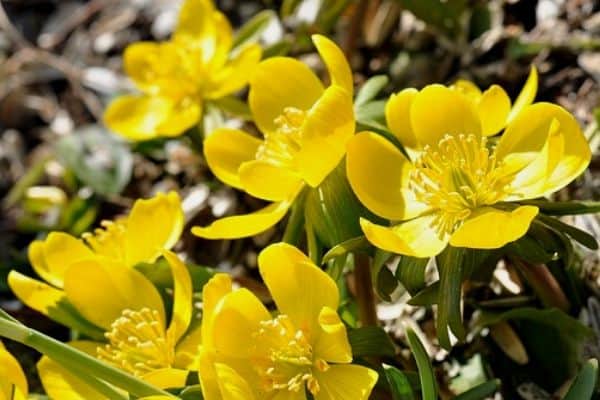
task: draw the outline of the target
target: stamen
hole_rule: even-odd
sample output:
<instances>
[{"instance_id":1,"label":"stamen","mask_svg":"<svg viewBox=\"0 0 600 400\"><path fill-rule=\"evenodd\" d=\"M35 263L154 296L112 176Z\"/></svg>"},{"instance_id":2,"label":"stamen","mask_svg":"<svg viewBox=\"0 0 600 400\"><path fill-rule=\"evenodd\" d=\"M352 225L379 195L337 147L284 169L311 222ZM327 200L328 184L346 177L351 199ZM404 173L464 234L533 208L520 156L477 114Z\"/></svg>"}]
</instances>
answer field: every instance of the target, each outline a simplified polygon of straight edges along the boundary
<instances>
[{"instance_id":1,"label":"stamen","mask_svg":"<svg viewBox=\"0 0 600 400\"><path fill-rule=\"evenodd\" d=\"M313 350L303 330L297 330L287 315L281 315L274 319L261 322L261 326L255 337L258 348L256 352L267 356L255 361L255 367L262 380L263 386L267 392L279 390L298 392L305 386L314 396L320 391L319 383L313 374L313 370L322 371L328 370L329 366L326 361L321 359L313 360Z\"/></svg>"},{"instance_id":2,"label":"stamen","mask_svg":"<svg viewBox=\"0 0 600 400\"><path fill-rule=\"evenodd\" d=\"M126 230L124 221L120 220L114 221L103 220L101 223L102 228L96 228L93 233L89 232L84 233L82 237L85 241L96 253L115 259L125 259L124 236Z\"/></svg>"},{"instance_id":3,"label":"stamen","mask_svg":"<svg viewBox=\"0 0 600 400\"><path fill-rule=\"evenodd\" d=\"M157 369L171 367L175 357L175 344L167 335L158 311L144 308L139 311L124 310L122 314L111 326L111 331L104 334L109 343L103 347L97 347L97 353L99 358L109 362L132 374L139 376Z\"/></svg>"},{"instance_id":4,"label":"stamen","mask_svg":"<svg viewBox=\"0 0 600 400\"><path fill-rule=\"evenodd\" d=\"M271 132L265 133L265 138L262 144L259 148L256 154L256 159L266 161L275 166L293 170L297 169L295 162L295 156L301 149L301 128L305 118L305 112L293 107L288 107L284 109L282 114L275 119L276 130Z\"/></svg>"},{"instance_id":5,"label":"stamen","mask_svg":"<svg viewBox=\"0 0 600 400\"><path fill-rule=\"evenodd\" d=\"M441 238L457 229L475 208L486 205L490 205L502 200L508 194L508 186L512 177L505 173L502 163L498 161L494 152L487 147L487 138L461 134L459 135L445 135L436 146L426 146L418 159L414 163L415 167L411 173L409 187L415 194L417 199L437 212L432 224Z\"/></svg>"}]
</instances>

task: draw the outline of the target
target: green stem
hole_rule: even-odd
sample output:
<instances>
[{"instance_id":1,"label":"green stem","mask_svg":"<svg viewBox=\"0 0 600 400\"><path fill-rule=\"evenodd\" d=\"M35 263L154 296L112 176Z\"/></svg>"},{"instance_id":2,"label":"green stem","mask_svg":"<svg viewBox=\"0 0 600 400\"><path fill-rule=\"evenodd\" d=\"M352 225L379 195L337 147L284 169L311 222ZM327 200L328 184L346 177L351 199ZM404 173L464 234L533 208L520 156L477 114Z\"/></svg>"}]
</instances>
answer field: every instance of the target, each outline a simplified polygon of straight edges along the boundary
<instances>
[{"instance_id":1,"label":"green stem","mask_svg":"<svg viewBox=\"0 0 600 400\"><path fill-rule=\"evenodd\" d=\"M296 246L300 243L302 231L304 224L304 206L306 194L306 189L295 199L283 236L282 241L289 244Z\"/></svg>"},{"instance_id":2,"label":"green stem","mask_svg":"<svg viewBox=\"0 0 600 400\"><path fill-rule=\"evenodd\" d=\"M72 366L71 372L79 376L85 376L84 381L89 382L89 376L105 381L124 390L133 395L140 397L158 395L174 398L171 394L155 387L115 367L108 365L85 353L19 323L2 317L0 321L0 336L23 344L30 347L47 356L60 364Z\"/></svg>"},{"instance_id":3,"label":"green stem","mask_svg":"<svg viewBox=\"0 0 600 400\"><path fill-rule=\"evenodd\" d=\"M359 318L363 326L377 326L378 322L376 312L375 299L371 271L370 259L368 255L360 253L354 253L355 265L354 273L356 292L357 301L359 309Z\"/></svg>"}]
</instances>

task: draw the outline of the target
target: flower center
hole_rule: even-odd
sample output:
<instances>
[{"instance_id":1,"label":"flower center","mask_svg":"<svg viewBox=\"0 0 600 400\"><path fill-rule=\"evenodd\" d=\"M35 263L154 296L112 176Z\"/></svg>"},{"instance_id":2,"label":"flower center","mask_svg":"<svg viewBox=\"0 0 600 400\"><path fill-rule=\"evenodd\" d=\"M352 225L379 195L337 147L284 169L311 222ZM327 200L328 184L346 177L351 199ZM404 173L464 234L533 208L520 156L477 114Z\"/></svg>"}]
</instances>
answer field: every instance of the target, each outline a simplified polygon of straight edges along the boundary
<instances>
[{"instance_id":1,"label":"flower center","mask_svg":"<svg viewBox=\"0 0 600 400\"><path fill-rule=\"evenodd\" d=\"M282 111L284 112L275 119L276 129L271 132L265 133L264 141L258 149L256 155L256 159L265 161L275 166L293 170L296 170L295 157L301 148L301 128L305 119L306 113L299 109L292 107L288 107Z\"/></svg>"},{"instance_id":2,"label":"flower center","mask_svg":"<svg viewBox=\"0 0 600 400\"><path fill-rule=\"evenodd\" d=\"M175 359L174 349L175 345L167 335L159 314L156 310L144 308L139 311L124 310L119 318L112 323L110 331L105 333L109 343L103 347L97 347L97 353L99 358L109 362L124 370L137 376L159 369L170 367Z\"/></svg>"},{"instance_id":3,"label":"flower center","mask_svg":"<svg viewBox=\"0 0 600 400\"><path fill-rule=\"evenodd\" d=\"M92 248L95 253L114 259L125 259L124 235L125 235L126 228L124 223L120 221L113 221L103 220L101 223L102 228L96 228L93 233L87 232L82 235L82 237L88 245Z\"/></svg>"},{"instance_id":4,"label":"flower center","mask_svg":"<svg viewBox=\"0 0 600 400\"><path fill-rule=\"evenodd\" d=\"M426 146L423 152L414 164L415 168L411 171L409 187L415 194L417 199L437 212L433 223L440 237L453 232L470 214L473 209L481 206L494 204L503 199L507 194L511 177L506 173L501 161L497 160L494 150L487 147L487 141L485 137L480 138L474 135L445 135L435 147Z\"/></svg>"},{"instance_id":5,"label":"flower center","mask_svg":"<svg viewBox=\"0 0 600 400\"><path fill-rule=\"evenodd\" d=\"M260 354L265 354L263 358L256 360L255 367L262 380L263 387L268 392L279 390L286 390L292 392L299 392L305 384L311 394L316 395L320 389L319 383L313 374L314 370L325 371L330 367L323 359L314 359L313 350L304 332L295 328L288 316L281 315L274 319L261 322L261 327L255 335L256 342Z\"/></svg>"}]
</instances>

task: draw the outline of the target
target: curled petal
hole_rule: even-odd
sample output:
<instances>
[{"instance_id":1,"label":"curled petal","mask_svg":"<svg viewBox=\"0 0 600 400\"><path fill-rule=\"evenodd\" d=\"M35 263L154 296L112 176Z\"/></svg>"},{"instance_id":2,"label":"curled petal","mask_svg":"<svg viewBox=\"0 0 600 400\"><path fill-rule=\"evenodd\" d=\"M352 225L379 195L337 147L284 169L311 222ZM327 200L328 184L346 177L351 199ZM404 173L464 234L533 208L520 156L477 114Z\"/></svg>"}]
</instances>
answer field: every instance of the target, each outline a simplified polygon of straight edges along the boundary
<instances>
[{"instance_id":1,"label":"curled petal","mask_svg":"<svg viewBox=\"0 0 600 400\"><path fill-rule=\"evenodd\" d=\"M322 35L313 35L312 40L320 55L326 64L332 84L340 86L348 92L352 97L353 89L353 80L351 68L343 52L333 41Z\"/></svg>"},{"instance_id":2,"label":"curled petal","mask_svg":"<svg viewBox=\"0 0 600 400\"><path fill-rule=\"evenodd\" d=\"M253 213L222 218L215 221L210 225L206 227L200 227L196 226L192 228L192 233L197 236L208 239L232 239L253 236L263 232L275 225L283 218L292 204L293 200L288 200L280 202L273 203Z\"/></svg>"},{"instance_id":3,"label":"curled petal","mask_svg":"<svg viewBox=\"0 0 600 400\"><path fill-rule=\"evenodd\" d=\"M385 112L386 122L390 130L399 140L403 146L415 149L419 146L417 139L411 125L410 111L412 103L418 92L415 88L408 88L391 95L385 107Z\"/></svg>"}]
</instances>

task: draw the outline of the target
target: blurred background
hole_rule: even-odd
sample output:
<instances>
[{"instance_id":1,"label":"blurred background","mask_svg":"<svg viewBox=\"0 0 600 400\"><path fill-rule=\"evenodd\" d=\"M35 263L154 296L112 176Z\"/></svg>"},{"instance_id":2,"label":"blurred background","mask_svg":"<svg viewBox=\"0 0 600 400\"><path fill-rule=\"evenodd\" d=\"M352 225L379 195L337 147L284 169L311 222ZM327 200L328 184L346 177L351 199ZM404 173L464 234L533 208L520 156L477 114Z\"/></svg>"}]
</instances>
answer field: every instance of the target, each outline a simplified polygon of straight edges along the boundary
<instances>
[{"instance_id":1,"label":"blurred background","mask_svg":"<svg viewBox=\"0 0 600 400\"><path fill-rule=\"evenodd\" d=\"M257 209L262 203L222 185L212 176L202 157L200 132L223 123L241 125L245 123L230 112L208 108L202 129L194 130L179 138L128 144L102 127L102 111L112 97L133 89L122 70L121 55L127 44L142 40L158 41L168 38L175 24L180 1L170 0L1 0L0 19L0 306L35 328L65 339L68 332L24 307L13 298L6 285L6 275L12 268L31 274L27 258L27 244L51 230L62 230L78 235L93 228L103 219L111 219L128 209L135 199L171 189L180 192L189 224L206 224L218 217ZM309 35L322 32L338 41L351 60L357 86L373 75L384 74L390 77L380 99L405 87L420 87L433 82L451 83L459 78L468 78L484 88L495 82L504 86L514 100L534 63L541 74L537 100L556 102L575 114L591 144L595 156L589 170L573 186L559 193L559 199L600 199L598 148L600 135L600 2L592 0L336 0L246 1L224 0L215 2L237 29L262 10L274 11L256 37L263 45L266 56L294 55L318 70L323 68L311 44ZM190 262L232 272L242 284L261 292L255 269L257 250L282 235L278 227L254 238L235 241L206 241L192 236L187 228L178 249ZM451 356L430 343L428 348L444 375L447 386L470 383L492 368L474 354L484 351L497 363L493 368L496 376L513 373L496 347L483 350L477 341L456 348ZM425 332L433 329L431 313L398 302L379 306L380 318L392 334L406 318L419 322ZM507 398L550 398L556 384L545 382L543 372L539 378L525 377L506 394ZM599 294L600 265L594 252L581 253L579 275L588 292ZM571 221L600 239L600 228L596 216L583 216ZM19 347L15 353L30 367L37 356ZM598 308L580 307L598 321Z\"/></svg>"}]
</instances>

